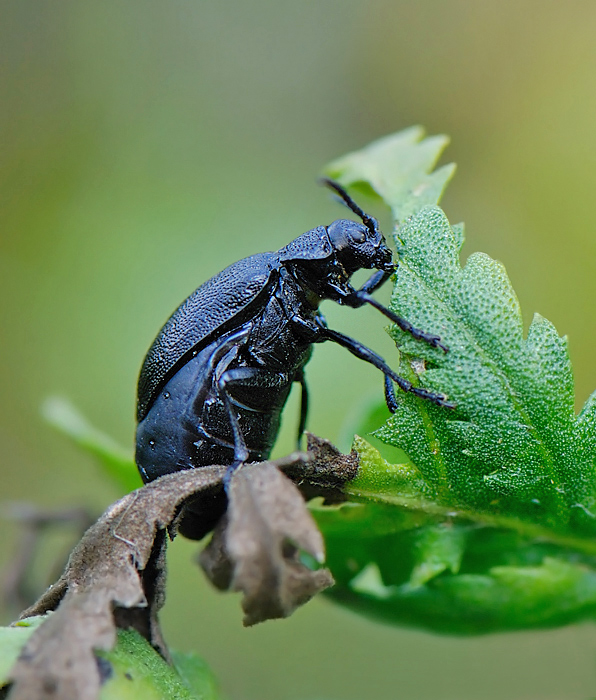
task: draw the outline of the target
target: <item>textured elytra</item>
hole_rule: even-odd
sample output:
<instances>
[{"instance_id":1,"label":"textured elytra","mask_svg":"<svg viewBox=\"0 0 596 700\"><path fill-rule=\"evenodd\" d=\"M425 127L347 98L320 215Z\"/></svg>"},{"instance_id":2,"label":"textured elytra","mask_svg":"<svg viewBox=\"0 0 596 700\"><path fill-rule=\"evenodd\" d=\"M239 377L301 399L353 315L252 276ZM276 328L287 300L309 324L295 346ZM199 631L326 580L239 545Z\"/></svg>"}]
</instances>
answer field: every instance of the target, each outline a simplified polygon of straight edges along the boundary
<instances>
[{"instance_id":1,"label":"textured elytra","mask_svg":"<svg viewBox=\"0 0 596 700\"><path fill-rule=\"evenodd\" d=\"M274 253L263 253L238 261L208 280L187 298L170 317L151 346L144 361L139 380L137 417L140 421L146 414L156 395L179 364L188 361L189 353L204 346L214 333L221 333L229 322L246 312L254 304L258 302L272 275L272 264L277 259ZM250 274L247 282L246 271Z\"/></svg>"}]
</instances>

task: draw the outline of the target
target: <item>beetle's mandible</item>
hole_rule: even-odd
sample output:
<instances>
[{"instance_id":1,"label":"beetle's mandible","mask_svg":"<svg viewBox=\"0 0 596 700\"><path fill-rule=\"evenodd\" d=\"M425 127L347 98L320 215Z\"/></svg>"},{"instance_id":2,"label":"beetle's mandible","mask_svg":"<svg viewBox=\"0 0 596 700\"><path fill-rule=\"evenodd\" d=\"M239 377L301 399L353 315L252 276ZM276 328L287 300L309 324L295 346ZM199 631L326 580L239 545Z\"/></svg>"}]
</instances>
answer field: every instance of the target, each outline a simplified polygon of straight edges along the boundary
<instances>
[{"instance_id":1,"label":"beetle's mandible","mask_svg":"<svg viewBox=\"0 0 596 700\"><path fill-rule=\"evenodd\" d=\"M145 483L171 472L215 464L230 465L230 471L245 462L267 460L277 435L282 411L294 382L301 384L302 396L298 440L305 429L308 401L304 370L314 343L333 341L379 369L384 375L386 401L391 411L397 407L393 385L442 406L452 406L444 395L414 385L394 372L379 355L354 339L328 328L318 306L324 298L355 308L369 303L415 338L446 351L438 336L423 332L383 306L370 295L395 272L392 256L376 219L366 214L336 182L323 180L362 221L340 220L304 233L277 252L257 254L238 261L204 283L182 303L165 324L149 350L141 369L138 386L136 462ZM362 268L376 270L359 290L349 284L352 274ZM191 527L184 533L193 536Z\"/></svg>"}]
</instances>

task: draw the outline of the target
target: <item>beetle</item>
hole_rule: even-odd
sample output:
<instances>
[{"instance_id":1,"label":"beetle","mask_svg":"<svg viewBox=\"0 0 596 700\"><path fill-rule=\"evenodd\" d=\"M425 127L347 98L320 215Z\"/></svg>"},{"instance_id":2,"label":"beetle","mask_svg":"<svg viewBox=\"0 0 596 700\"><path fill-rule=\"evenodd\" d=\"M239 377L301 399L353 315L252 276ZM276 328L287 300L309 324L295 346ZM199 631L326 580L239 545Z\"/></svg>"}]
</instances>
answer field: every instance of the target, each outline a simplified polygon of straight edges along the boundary
<instances>
[{"instance_id":1,"label":"beetle","mask_svg":"<svg viewBox=\"0 0 596 700\"><path fill-rule=\"evenodd\" d=\"M328 327L318 307L325 298L355 309L368 303L416 339L447 351L439 336L422 331L380 304L371 296L397 269L376 218L365 213L338 183L327 179L321 181L334 191L337 198L362 220L358 222L344 219L307 231L278 251L252 255L233 264L204 283L185 300L165 323L145 357L138 382L136 462L145 483L171 472L210 465L229 465L228 475L242 463L267 459L277 436L281 415L293 382L302 385L298 443L305 429L308 407L308 394L303 371L315 343L332 341L383 372L386 401L391 412L397 407L393 381L403 390L442 406L453 407L444 394L415 386L394 372L379 355L358 341ZM359 290L350 284L351 275L362 268L376 270Z\"/></svg>"}]
</instances>

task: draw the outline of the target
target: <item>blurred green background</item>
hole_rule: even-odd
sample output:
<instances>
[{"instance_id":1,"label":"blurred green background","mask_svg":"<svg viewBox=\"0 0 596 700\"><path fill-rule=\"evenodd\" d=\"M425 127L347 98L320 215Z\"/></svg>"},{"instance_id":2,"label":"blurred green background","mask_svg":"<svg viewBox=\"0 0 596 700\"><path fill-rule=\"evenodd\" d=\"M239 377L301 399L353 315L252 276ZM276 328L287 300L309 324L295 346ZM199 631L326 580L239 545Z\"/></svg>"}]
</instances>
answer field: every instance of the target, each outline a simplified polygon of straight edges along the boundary
<instances>
[{"instance_id":1,"label":"blurred green background","mask_svg":"<svg viewBox=\"0 0 596 700\"><path fill-rule=\"evenodd\" d=\"M324 163L377 137L416 123L453 137L446 157L460 167L443 203L452 221L466 220L468 242L463 252L483 250L505 263L528 321L537 310L570 337L579 406L596 386L594 350L596 223L596 4L588 0L511 2L349 0L232 2L107 0L100 2L4 0L0 10L0 220L2 501L30 501L53 508L84 504L98 513L118 496L91 462L41 421L38 408L47 395L57 393L70 397L95 424L132 448L136 378L144 353L167 316L198 284L233 261L257 251L276 249L307 229L345 215L314 182ZM198 546L181 540L171 546L168 602L163 615L166 637L176 648L197 650L209 661L232 700L342 700L399 698L584 698L596 696L596 629L588 625L541 633L523 633L474 639L454 639L376 625L318 599L287 620L244 631L237 598L212 592L191 561ZM337 347L318 347L308 370L312 394L311 430L337 440L346 415L382 387L378 374ZM372 310L351 311L327 304L324 308L331 326L358 336L391 358L382 319ZM4 522L0 558L3 571L18 544L15 526ZM290 450L296 415L296 396L287 412L277 454Z\"/></svg>"}]
</instances>

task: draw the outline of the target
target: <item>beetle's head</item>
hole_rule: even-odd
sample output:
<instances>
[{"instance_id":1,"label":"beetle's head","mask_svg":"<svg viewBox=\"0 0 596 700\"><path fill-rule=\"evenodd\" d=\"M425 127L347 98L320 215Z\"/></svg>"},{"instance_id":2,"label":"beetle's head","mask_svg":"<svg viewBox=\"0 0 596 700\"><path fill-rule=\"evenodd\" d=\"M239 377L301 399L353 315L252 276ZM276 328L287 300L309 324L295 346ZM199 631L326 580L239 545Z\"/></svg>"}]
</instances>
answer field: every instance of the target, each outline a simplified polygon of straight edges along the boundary
<instances>
[{"instance_id":1,"label":"beetle's head","mask_svg":"<svg viewBox=\"0 0 596 700\"><path fill-rule=\"evenodd\" d=\"M395 268L392 262L392 254L375 218L367 214L357 205L340 185L329 179L323 179L322 183L334 190L339 195L338 199L362 219L362 223L346 220L337 220L327 227L327 234L337 259L349 275L359 269L376 269L388 272L393 272Z\"/></svg>"},{"instance_id":2,"label":"beetle's head","mask_svg":"<svg viewBox=\"0 0 596 700\"><path fill-rule=\"evenodd\" d=\"M338 199L361 218L361 222L343 219L334 221L328 226L320 226L303 234L277 252L278 261L289 264L293 274L298 278L302 287L313 294L313 303L315 307L322 298L333 299L339 303L347 296L355 292L349 283L351 276L359 269L374 269L392 274L396 268L392 261L392 254L375 218L367 214L357 205L340 185L331 180L323 179L322 183L334 190Z\"/></svg>"},{"instance_id":3,"label":"beetle's head","mask_svg":"<svg viewBox=\"0 0 596 700\"><path fill-rule=\"evenodd\" d=\"M353 274L357 269L377 269L392 272L394 268L391 251L388 247L375 219L368 217L367 223L361 223L348 220L336 220L327 227L327 233L336 257L349 275Z\"/></svg>"}]
</instances>

